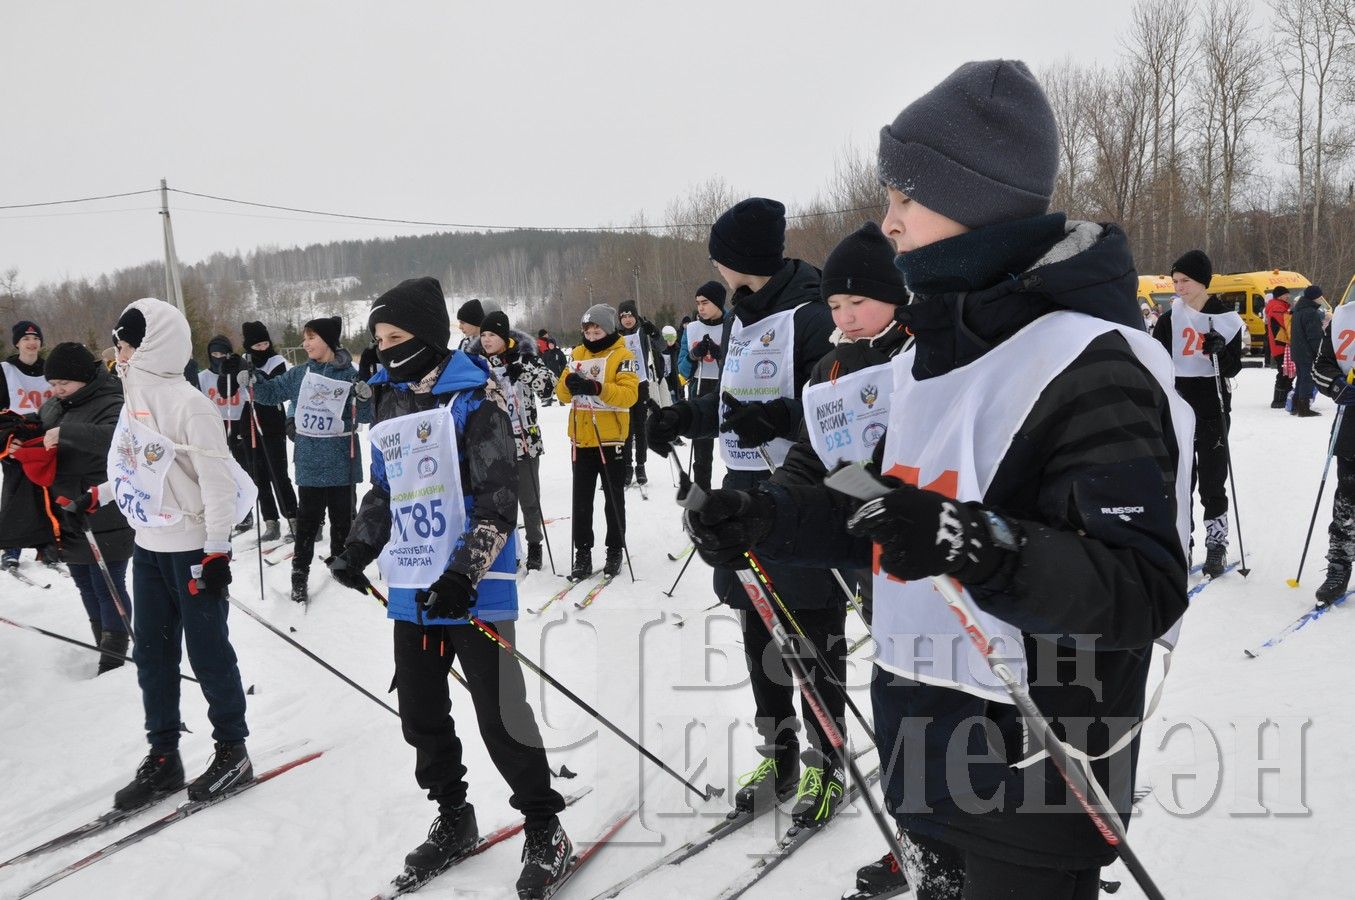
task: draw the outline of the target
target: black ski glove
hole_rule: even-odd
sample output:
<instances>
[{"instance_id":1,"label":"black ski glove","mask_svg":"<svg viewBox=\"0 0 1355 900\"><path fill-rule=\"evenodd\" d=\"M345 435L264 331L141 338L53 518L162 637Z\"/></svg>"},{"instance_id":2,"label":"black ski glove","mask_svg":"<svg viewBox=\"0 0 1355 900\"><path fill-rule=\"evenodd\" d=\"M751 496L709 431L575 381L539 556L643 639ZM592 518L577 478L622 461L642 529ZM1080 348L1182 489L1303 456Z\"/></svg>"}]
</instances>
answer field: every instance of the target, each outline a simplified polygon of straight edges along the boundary
<instances>
[{"instance_id":1,"label":"black ski glove","mask_svg":"<svg viewBox=\"0 0 1355 900\"><path fill-rule=\"evenodd\" d=\"M376 557L376 552L369 546L360 542L349 542L343 552L326 561L331 574L341 585L362 593L367 593L370 583L363 571Z\"/></svg>"},{"instance_id":2,"label":"black ski glove","mask_svg":"<svg viewBox=\"0 0 1355 900\"><path fill-rule=\"evenodd\" d=\"M880 565L889 574L906 582L931 576L951 575L966 583L982 583L996 575L1012 553L1019 552L1019 535L1011 523L976 504L963 504L932 491L924 490L886 478L898 485L888 495L866 502L849 521L847 527L851 534L870 539L881 546Z\"/></svg>"},{"instance_id":3,"label":"black ski glove","mask_svg":"<svg viewBox=\"0 0 1355 900\"><path fill-rule=\"evenodd\" d=\"M515 383L519 381L523 373L523 367L521 363L517 361L513 361L508 363L505 367L505 374L511 381Z\"/></svg>"},{"instance_id":4,"label":"black ski glove","mask_svg":"<svg viewBox=\"0 0 1355 900\"><path fill-rule=\"evenodd\" d=\"M1214 356L1223 352L1226 348L1227 342L1221 334L1211 329L1204 337L1202 345L1202 350L1205 355Z\"/></svg>"},{"instance_id":5,"label":"black ski glove","mask_svg":"<svg viewBox=\"0 0 1355 900\"><path fill-rule=\"evenodd\" d=\"M695 355L699 360L720 359L720 350L719 345L715 343L709 335L705 335L695 348Z\"/></svg>"},{"instance_id":6,"label":"black ski glove","mask_svg":"<svg viewBox=\"0 0 1355 900\"><path fill-rule=\"evenodd\" d=\"M74 499L70 499L63 496L57 498L58 505L68 512L80 519L82 523L86 517L97 512L101 504L97 484Z\"/></svg>"},{"instance_id":7,"label":"black ski glove","mask_svg":"<svg viewBox=\"0 0 1355 900\"><path fill-rule=\"evenodd\" d=\"M415 602L422 608L424 616L431 619L466 619L474 602L473 591L469 578L462 573L449 570L445 572L425 590L416 591Z\"/></svg>"},{"instance_id":8,"label":"black ski glove","mask_svg":"<svg viewBox=\"0 0 1355 900\"><path fill-rule=\"evenodd\" d=\"M794 423L792 414L783 398L765 402L751 401L741 401L726 392L721 396L725 406L725 415L720 430L734 432L738 438L737 444L741 448L755 448L767 443L777 437L791 437Z\"/></svg>"},{"instance_id":9,"label":"black ski glove","mask_svg":"<svg viewBox=\"0 0 1355 900\"><path fill-rule=\"evenodd\" d=\"M191 567L192 578L187 586L191 595L206 594L211 597L224 598L228 588L232 581L232 576L230 567L231 557L229 553L221 552L209 552L204 551L204 556L200 565Z\"/></svg>"},{"instance_id":10,"label":"black ski glove","mask_svg":"<svg viewBox=\"0 0 1355 900\"><path fill-rule=\"evenodd\" d=\"M284 431L287 438L292 441L296 441L296 426L294 418L287 418L285 421Z\"/></svg>"},{"instance_id":11,"label":"black ski glove","mask_svg":"<svg viewBox=\"0 0 1355 900\"><path fill-rule=\"evenodd\" d=\"M685 400L661 409L655 401L649 401L649 414L646 425L646 433L649 449L665 457L671 453L673 442L691 427L692 415L690 404Z\"/></svg>"},{"instance_id":12,"label":"black ski glove","mask_svg":"<svg viewBox=\"0 0 1355 900\"><path fill-rule=\"evenodd\" d=\"M684 525L703 560L713 566L729 568L743 568L748 566L743 554L769 534L775 521L776 511L774 500L765 493L718 489L709 494L704 505L698 510L687 510L684 514Z\"/></svg>"},{"instance_id":13,"label":"black ski glove","mask_svg":"<svg viewBox=\"0 0 1355 900\"><path fill-rule=\"evenodd\" d=\"M566 386L571 393L577 396L600 395L601 384L575 372L571 372L565 377Z\"/></svg>"}]
</instances>

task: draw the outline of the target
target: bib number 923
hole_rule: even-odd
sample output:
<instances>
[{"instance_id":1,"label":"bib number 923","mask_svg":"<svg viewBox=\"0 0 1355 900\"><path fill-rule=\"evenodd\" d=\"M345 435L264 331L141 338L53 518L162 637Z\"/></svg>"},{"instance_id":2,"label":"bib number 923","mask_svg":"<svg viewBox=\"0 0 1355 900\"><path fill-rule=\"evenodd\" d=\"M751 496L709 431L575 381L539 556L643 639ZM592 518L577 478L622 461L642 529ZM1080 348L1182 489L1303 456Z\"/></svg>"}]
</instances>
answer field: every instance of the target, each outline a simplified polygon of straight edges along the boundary
<instances>
[{"instance_id":1,"label":"bib number 923","mask_svg":"<svg viewBox=\"0 0 1355 900\"><path fill-rule=\"evenodd\" d=\"M447 519L442 511L443 499L437 498L425 503L419 502L393 507L392 512L393 523L402 542L408 542L410 529L416 537L423 540L442 537L447 531Z\"/></svg>"}]
</instances>

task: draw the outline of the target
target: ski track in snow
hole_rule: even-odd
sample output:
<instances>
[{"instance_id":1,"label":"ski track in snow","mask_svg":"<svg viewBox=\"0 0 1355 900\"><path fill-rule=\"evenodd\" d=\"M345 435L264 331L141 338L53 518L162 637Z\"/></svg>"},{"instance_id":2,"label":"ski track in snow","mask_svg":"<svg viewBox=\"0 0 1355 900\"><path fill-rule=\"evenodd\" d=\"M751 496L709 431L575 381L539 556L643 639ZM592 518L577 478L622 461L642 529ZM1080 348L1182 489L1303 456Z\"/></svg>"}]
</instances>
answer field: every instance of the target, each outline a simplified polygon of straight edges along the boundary
<instances>
[{"instance_id":1,"label":"ski track in snow","mask_svg":"<svg viewBox=\"0 0 1355 900\"><path fill-rule=\"evenodd\" d=\"M1340 897L1352 858L1347 827L1355 796L1342 753L1355 734L1344 685L1334 682L1351 611L1341 608L1254 660L1243 655L1313 605L1312 591L1322 579L1331 487L1323 501L1301 589L1289 589L1321 470L1334 406L1319 399L1320 419L1301 420L1268 408L1273 373L1249 368L1238 377L1232 438L1250 578L1229 574L1200 594L1188 614L1163 703L1144 731L1138 779L1156 786L1129 830L1134 848L1168 897ZM642 790L646 806L562 893L589 897L710 826L727 807L737 776L757 762L738 629L727 612L700 613L711 602L709 568L694 561L671 600L663 596L681 566L665 557L686 545L664 460L650 455L650 503L628 491L629 545L639 583L624 574L585 612L561 602L539 617L528 614L565 583L548 571L531 574L521 586L518 647L695 782L726 787L726 798L703 804L530 673L525 677L555 768L565 763L579 778L555 783L563 793L593 783L597 790L563 816L575 843L587 838ZM396 720L235 610L229 621L249 699L250 746L258 770L318 748L325 756L44 890L44 898L232 897L367 897L385 887L436 814L413 781L413 751L403 743ZM94 680L97 655L6 626L0 639L0 860L102 813L145 753L140 697L131 666ZM260 604L257 559L252 550L235 561L233 595L392 705L390 626L377 602L329 583L318 559L311 570L312 600L307 614L286 600L291 567L264 567L265 599ZM1311 719L1306 739L1306 816L1230 816L1254 779L1238 772L1233 721ZM855 868L883 854L883 842L860 804L747 896L828 899L852 886ZM759 822L679 867L657 873L622 896L712 898L759 852L770 850L788 820ZM1173 787L1163 766L1187 764L1195 755L1183 730L1161 747L1171 721L1203 721L1219 739L1223 776L1217 800L1197 817L1173 815L1162 805ZM481 745L467 694L452 683L453 706L482 833L514 819L506 789ZM0 608L10 617L85 640L89 630L72 582L57 578L47 592L0 580ZM521 838L471 860L419 892L420 897L514 898ZM563 408L540 411L548 446L541 469L546 516L569 514L570 474ZM1 899L150 820L144 815L86 842L0 871ZM182 689L184 767L191 779L211 757L211 728L196 684ZM568 568L570 519L549 526L557 571ZM848 672L857 704L869 710L869 665L854 660ZM686 737L692 760L711 759L695 773L684 757L681 730L687 721L705 721ZM1125 882L1117 898L1142 896L1118 864L1102 874ZM1262 776L1263 799L1280 794L1277 775ZM1181 804L1198 806L1188 779L1177 786ZM662 623L667 609L688 617L685 629ZM603 531L600 493L594 515L599 546ZM1273 733L1263 744L1266 756L1279 752ZM306 749L276 750L306 739ZM852 615L849 632L865 630ZM717 687L701 688L704 672Z\"/></svg>"}]
</instances>

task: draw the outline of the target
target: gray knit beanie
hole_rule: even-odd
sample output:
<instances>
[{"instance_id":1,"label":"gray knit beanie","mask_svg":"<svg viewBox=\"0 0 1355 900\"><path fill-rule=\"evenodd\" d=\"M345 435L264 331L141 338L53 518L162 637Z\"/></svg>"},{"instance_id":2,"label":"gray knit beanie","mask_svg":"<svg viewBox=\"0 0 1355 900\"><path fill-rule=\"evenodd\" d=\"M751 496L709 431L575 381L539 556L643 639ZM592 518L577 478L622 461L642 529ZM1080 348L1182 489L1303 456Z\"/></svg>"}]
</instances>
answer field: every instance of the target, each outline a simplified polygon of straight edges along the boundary
<instances>
[{"instance_id":1,"label":"gray knit beanie","mask_svg":"<svg viewBox=\"0 0 1355 900\"><path fill-rule=\"evenodd\" d=\"M618 321L616 310L608 304L602 303L593 305L586 310L581 320L581 325L595 324L603 328L607 334L617 333Z\"/></svg>"},{"instance_id":2,"label":"gray knit beanie","mask_svg":"<svg viewBox=\"0 0 1355 900\"><path fill-rule=\"evenodd\" d=\"M880 181L933 210L972 229L1047 213L1058 170L1058 131L1053 112L1043 90L1023 61L990 60L964 63L938 85L903 109L892 123L881 129L878 158Z\"/></svg>"}]
</instances>

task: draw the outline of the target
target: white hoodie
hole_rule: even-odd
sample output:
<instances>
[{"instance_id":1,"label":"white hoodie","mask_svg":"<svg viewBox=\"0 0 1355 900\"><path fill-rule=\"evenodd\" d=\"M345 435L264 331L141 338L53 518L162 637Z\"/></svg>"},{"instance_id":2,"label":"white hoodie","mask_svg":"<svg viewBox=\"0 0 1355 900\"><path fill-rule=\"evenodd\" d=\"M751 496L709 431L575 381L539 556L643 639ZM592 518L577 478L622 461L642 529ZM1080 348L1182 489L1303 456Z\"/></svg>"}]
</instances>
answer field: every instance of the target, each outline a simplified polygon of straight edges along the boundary
<instances>
[{"instance_id":1,"label":"white hoodie","mask_svg":"<svg viewBox=\"0 0 1355 900\"><path fill-rule=\"evenodd\" d=\"M184 378L184 370L191 354L191 328L176 307L152 297L135 301L128 307L140 310L146 321L146 335L122 372L126 410L142 424L164 435L176 445L176 456L164 484L164 507L184 513L181 521L168 527L144 528L129 520L136 533L135 540L138 547L155 552L180 552L198 550L230 552L230 533L235 523L236 486L229 465L231 458L221 416L214 403ZM111 479L99 487L99 497L108 503L114 497Z\"/></svg>"}]
</instances>

